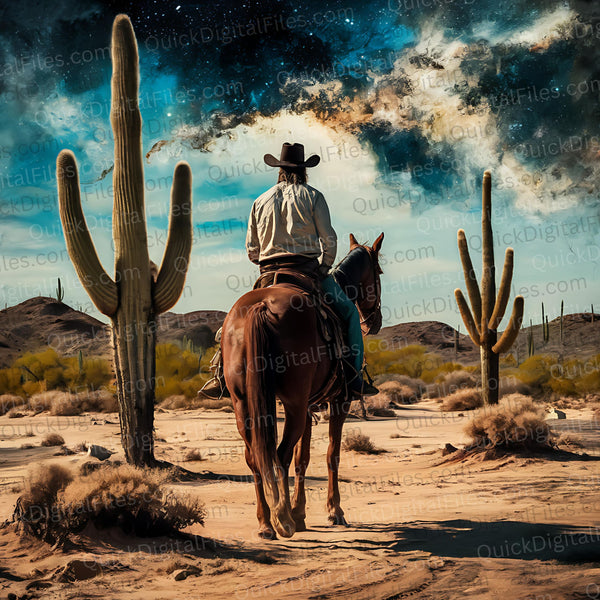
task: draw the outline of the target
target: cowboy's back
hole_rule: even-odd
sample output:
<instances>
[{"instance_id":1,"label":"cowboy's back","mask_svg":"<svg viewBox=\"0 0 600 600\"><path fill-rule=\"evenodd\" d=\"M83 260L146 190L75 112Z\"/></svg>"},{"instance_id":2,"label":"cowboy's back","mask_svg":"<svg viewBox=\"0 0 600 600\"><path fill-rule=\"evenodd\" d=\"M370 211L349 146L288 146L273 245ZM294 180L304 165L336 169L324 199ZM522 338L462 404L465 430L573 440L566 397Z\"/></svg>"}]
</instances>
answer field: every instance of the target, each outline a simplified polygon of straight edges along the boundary
<instances>
[{"instance_id":1,"label":"cowboy's back","mask_svg":"<svg viewBox=\"0 0 600 600\"><path fill-rule=\"evenodd\" d=\"M322 192L306 184L290 184L279 182L256 199L251 210L246 241L246 247L250 260L257 264L262 261L293 255L298 255L317 259L321 258L321 265L325 268L330 268L335 260L337 245L337 237L331 223L329 210Z\"/></svg>"}]
</instances>

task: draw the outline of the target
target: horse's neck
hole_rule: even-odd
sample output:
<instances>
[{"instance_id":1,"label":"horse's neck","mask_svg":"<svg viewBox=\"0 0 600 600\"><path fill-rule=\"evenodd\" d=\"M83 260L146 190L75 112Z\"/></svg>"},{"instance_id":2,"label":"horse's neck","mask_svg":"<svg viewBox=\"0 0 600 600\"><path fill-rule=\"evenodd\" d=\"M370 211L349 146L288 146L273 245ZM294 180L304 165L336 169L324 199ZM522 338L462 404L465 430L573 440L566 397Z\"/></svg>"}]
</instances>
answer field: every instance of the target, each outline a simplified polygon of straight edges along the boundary
<instances>
[{"instance_id":1,"label":"horse's neck","mask_svg":"<svg viewBox=\"0 0 600 600\"><path fill-rule=\"evenodd\" d=\"M344 262L343 260L333 274L335 279L349 299L354 302L358 299L362 276L362 268L360 268L358 264L352 265L356 268L345 268Z\"/></svg>"}]
</instances>

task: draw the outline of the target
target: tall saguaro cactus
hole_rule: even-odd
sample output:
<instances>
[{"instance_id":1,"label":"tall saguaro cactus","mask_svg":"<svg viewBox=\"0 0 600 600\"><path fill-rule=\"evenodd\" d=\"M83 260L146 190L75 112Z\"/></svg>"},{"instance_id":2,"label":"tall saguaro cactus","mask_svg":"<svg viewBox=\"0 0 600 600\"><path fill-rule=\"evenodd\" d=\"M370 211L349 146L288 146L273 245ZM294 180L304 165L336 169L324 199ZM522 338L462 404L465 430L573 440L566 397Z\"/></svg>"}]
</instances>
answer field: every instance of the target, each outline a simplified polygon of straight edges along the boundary
<instances>
[{"instance_id":1,"label":"tall saguaro cactus","mask_svg":"<svg viewBox=\"0 0 600 600\"><path fill-rule=\"evenodd\" d=\"M97 308L111 319L114 355L121 427L121 439L128 462L137 465L154 465L153 423L155 392L155 371L156 315L169 309L176 303L183 289L192 243L191 200L191 170L187 163L179 162L175 168L171 194L171 209L166 250L157 276L152 274L147 244L142 153L141 117L138 105L139 72L137 43L131 22L126 15L118 15L113 24L111 50L113 64L111 110L111 122L115 140L113 224L113 235L115 250L115 279L105 271L98 257L82 211L76 161L72 152L63 149L56 160L60 215L69 254L82 284Z\"/></svg>"},{"instance_id":2,"label":"tall saguaro cactus","mask_svg":"<svg viewBox=\"0 0 600 600\"><path fill-rule=\"evenodd\" d=\"M482 386L482 396L484 404L494 404L498 403L499 381L499 355L511 347L519 332L523 316L524 300L522 296L516 296L509 323L499 340L497 338L497 329L504 315L509 298L513 271L513 249L507 247L499 290L496 296L495 271L491 217L491 173L486 171L483 177L482 204L482 274L480 290L470 256L464 230L458 230L458 244L467 290L471 305L471 311L460 289L455 289L455 296L464 323L473 342L480 347Z\"/></svg>"}]
</instances>

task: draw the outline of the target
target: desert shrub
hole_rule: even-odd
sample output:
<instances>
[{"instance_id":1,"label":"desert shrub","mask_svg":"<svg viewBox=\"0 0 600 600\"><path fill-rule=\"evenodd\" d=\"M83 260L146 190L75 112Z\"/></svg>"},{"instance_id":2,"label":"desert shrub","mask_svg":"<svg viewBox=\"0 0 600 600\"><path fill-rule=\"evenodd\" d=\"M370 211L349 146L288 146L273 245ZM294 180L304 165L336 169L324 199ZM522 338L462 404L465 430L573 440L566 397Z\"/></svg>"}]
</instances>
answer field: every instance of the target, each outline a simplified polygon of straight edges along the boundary
<instances>
[{"instance_id":1,"label":"desert shrub","mask_svg":"<svg viewBox=\"0 0 600 600\"><path fill-rule=\"evenodd\" d=\"M556 446L563 446L569 448L569 449L574 448L579 449L584 448L585 445L581 437L574 435L570 433L562 433L556 441Z\"/></svg>"},{"instance_id":2,"label":"desert shrub","mask_svg":"<svg viewBox=\"0 0 600 600\"><path fill-rule=\"evenodd\" d=\"M116 395L108 389L98 389L93 391L80 392L78 395L79 400L81 404L82 411L93 412L118 412L119 409Z\"/></svg>"},{"instance_id":3,"label":"desert shrub","mask_svg":"<svg viewBox=\"0 0 600 600\"><path fill-rule=\"evenodd\" d=\"M172 410L181 410L185 409L189 410L202 408L207 409L219 409L228 407L231 408L232 406L231 398L225 397L220 399L204 398L198 398L196 397L190 398L182 394L168 396L159 404L160 408Z\"/></svg>"},{"instance_id":4,"label":"desert shrub","mask_svg":"<svg viewBox=\"0 0 600 600\"><path fill-rule=\"evenodd\" d=\"M481 391L475 388L464 388L458 390L444 398L442 403L441 410L444 411L454 411L471 410L482 406L482 402Z\"/></svg>"},{"instance_id":5,"label":"desert shrub","mask_svg":"<svg viewBox=\"0 0 600 600\"><path fill-rule=\"evenodd\" d=\"M199 354L181 348L174 344L158 344L156 350L156 396L159 401L170 396L183 395L189 398L194 398L197 392L204 384L210 375L201 371L204 365L203 357Z\"/></svg>"},{"instance_id":6,"label":"desert shrub","mask_svg":"<svg viewBox=\"0 0 600 600\"><path fill-rule=\"evenodd\" d=\"M385 374L395 374L404 375L414 378L421 378L423 374L429 374L443 364L441 359L435 354L427 351L426 347L414 344L398 349L389 350L381 340L374 339L366 341L365 348L365 354L370 370L375 376Z\"/></svg>"},{"instance_id":7,"label":"desert shrub","mask_svg":"<svg viewBox=\"0 0 600 600\"><path fill-rule=\"evenodd\" d=\"M57 390L75 393L81 390L95 390L110 386L113 376L110 361L100 358L87 358L83 360L81 370L77 356L65 357L59 356L54 349L48 348L42 352L34 353L30 352L15 360L10 368L0 369L0 389L18 395L28 397L47 391Z\"/></svg>"},{"instance_id":8,"label":"desert shrub","mask_svg":"<svg viewBox=\"0 0 600 600\"><path fill-rule=\"evenodd\" d=\"M386 373L377 376L374 380L376 385L379 387L385 383L392 382L396 382L411 389L411 390L415 395L419 396L426 390L426 384L421 379L395 373Z\"/></svg>"},{"instance_id":9,"label":"desert shrub","mask_svg":"<svg viewBox=\"0 0 600 600\"><path fill-rule=\"evenodd\" d=\"M198 461L202 461L206 460L202 455L200 450L198 449L192 449L187 452L183 460L187 462Z\"/></svg>"},{"instance_id":10,"label":"desert shrub","mask_svg":"<svg viewBox=\"0 0 600 600\"><path fill-rule=\"evenodd\" d=\"M434 383L427 387L427 398L437 398L444 397L457 391L463 388L474 388L478 383L478 378L472 373L461 368L448 373Z\"/></svg>"},{"instance_id":11,"label":"desert shrub","mask_svg":"<svg viewBox=\"0 0 600 600\"><path fill-rule=\"evenodd\" d=\"M118 411L118 403L114 394L107 389L101 389L92 391L83 391L76 394L74 393L55 390L43 392L33 395L30 399L29 404L31 409L37 412L48 410L52 415L59 416L70 416L79 415L86 411L103 412L114 412Z\"/></svg>"},{"instance_id":12,"label":"desert shrub","mask_svg":"<svg viewBox=\"0 0 600 600\"><path fill-rule=\"evenodd\" d=\"M29 377L33 378L36 382L45 381L48 389L53 389L59 387L65 387L67 383L66 373L65 372L68 365L59 356L54 349L48 347L45 351L34 353L29 352L25 354L20 358L16 360L13 366L22 369Z\"/></svg>"},{"instance_id":13,"label":"desert shrub","mask_svg":"<svg viewBox=\"0 0 600 600\"><path fill-rule=\"evenodd\" d=\"M551 378L551 368L554 362L550 356L534 355L525 360L518 368L515 373L516 377L531 388L535 392L542 392L548 389L547 385Z\"/></svg>"},{"instance_id":14,"label":"desert shrub","mask_svg":"<svg viewBox=\"0 0 600 600\"><path fill-rule=\"evenodd\" d=\"M24 485L24 491L17 501L14 516L26 532L45 538L48 534L52 524L56 519L56 514L52 511L56 505L58 492L63 489L74 479L70 470L57 464L51 464L38 467L28 473Z\"/></svg>"},{"instance_id":15,"label":"desert shrub","mask_svg":"<svg viewBox=\"0 0 600 600\"><path fill-rule=\"evenodd\" d=\"M3 415L14 409L18 407L22 407L26 402L23 397L10 394L2 394L0 397L0 415Z\"/></svg>"},{"instance_id":16,"label":"desert shrub","mask_svg":"<svg viewBox=\"0 0 600 600\"><path fill-rule=\"evenodd\" d=\"M543 447L550 447L553 437L545 418L544 409L538 405L534 404L531 398L517 394L513 394L500 400L497 405L485 406L476 413L473 418L466 426L464 430L473 440L473 445L481 448L498 447L506 448Z\"/></svg>"},{"instance_id":17,"label":"desert shrub","mask_svg":"<svg viewBox=\"0 0 600 600\"><path fill-rule=\"evenodd\" d=\"M364 454L379 454L387 451L384 450L375 446L368 436L356 431L348 433L345 437L342 445L345 451L353 451Z\"/></svg>"},{"instance_id":18,"label":"desert shrub","mask_svg":"<svg viewBox=\"0 0 600 600\"><path fill-rule=\"evenodd\" d=\"M47 447L60 446L64 445L65 441L63 437L59 434L55 433L49 433L42 439L41 446Z\"/></svg>"},{"instance_id":19,"label":"desert shrub","mask_svg":"<svg viewBox=\"0 0 600 600\"><path fill-rule=\"evenodd\" d=\"M385 407L370 407L372 408L367 407L368 413L372 415L372 416L390 418L395 418L396 414L393 409Z\"/></svg>"},{"instance_id":20,"label":"desert shrub","mask_svg":"<svg viewBox=\"0 0 600 600\"><path fill-rule=\"evenodd\" d=\"M81 403L77 395L64 392L57 392L52 400L49 411L51 415L58 416L72 416L81 414L82 410L81 407Z\"/></svg>"},{"instance_id":21,"label":"desert shrub","mask_svg":"<svg viewBox=\"0 0 600 600\"><path fill-rule=\"evenodd\" d=\"M502 397L516 393L527 396L531 395L532 391L529 386L518 379L514 375L500 376L499 393L499 397Z\"/></svg>"},{"instance_id":22,"label":"desert shrub","mask_svg":"<svg viewBox=\"0 0 600 600\"><path fill-rule=\"evenodd\" d=\"M378 388L381 394L386 394L389 398L389 402L393 402L399 404L411 404L417 402L420 398L420 392L421 388L413 386L397 381L387 381L379 385Z\"/></svg>"},{"instance_id":23,"label":"desert shrub","mask_svg":"<svg viewBox=\"0 0 600 600\"><path fill-rule=\"evenodd\" d=\"M73 532L79 531L90 521L98 527L118 525L127 533L139 535L157 535L169 533L195 523L203 524L206 513L203 504L196 498L176 494L166 490L166 484L172 477L172 473L166 470L144 469L125 464L116 466L107 464L87 474L75 477L63 468L55 465L36 473L34 490L42 490L34 495L27 491L17 502L15 517L23 529L47 540L58 540ZM45 473L54 473L50 479Z\"/></svg>"},{"instance_id":24,"label":"desert shrub","mask_svg":"<svg viewBox=\"0 0 600 600\"><path fill-rule=\"evenodd\" d=\"M464 368L460 364L452 362L442 362L438 356L432 353L428 353L424 364L424 368L421 376L424 381L430 383L442 377L446 377L456 371L460 371Z\"/></svg>"},{"instance_id":25,"label":"desert shrub","mask_svg":"<svg viewBox=\"0 0 600 600\"><path fill-rule=\"evenodd\" d=\"M7 413L7 417L11 419L16 418L21 418L23 417L27 414L15 408L13 408Z\"/></svg>"},{"instance_id":26,"label":"desert shrub","mask_svg":"<svg viewBox=\"0 0 600 600\"><path fill-rule=\"evenodd\" d=\"M49 391L44 391L32 395L29 400L29 407L35 412L50 411L53 404L56 401L60 402L65 393L57 390L53 390Z\"/></svg>"},{"instance_id":27,"label":"desert shrub","mask_svg":"<svg viewBox=\"0 0 600 600\"><path fill-rule=\"evenodd\" d=\"M2 395L24 395L24 393L22 385L24 380L22 370L14 367L0 369L0 390L6 393ZM0 411L2 406L0 402Z\"/></svg>"}]
</instances>

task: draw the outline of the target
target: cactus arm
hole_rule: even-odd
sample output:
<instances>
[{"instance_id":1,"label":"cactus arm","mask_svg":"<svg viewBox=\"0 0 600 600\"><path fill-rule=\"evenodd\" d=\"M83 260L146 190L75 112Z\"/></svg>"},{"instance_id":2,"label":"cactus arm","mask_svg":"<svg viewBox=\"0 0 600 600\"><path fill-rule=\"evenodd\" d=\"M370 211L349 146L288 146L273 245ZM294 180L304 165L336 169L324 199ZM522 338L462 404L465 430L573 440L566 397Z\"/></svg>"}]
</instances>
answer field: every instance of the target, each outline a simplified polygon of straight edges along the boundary
<instances>
[{"instance_id":1,"label":"cactus arm","mask_svg":"<svg viewBox=\"0 0 600 600\"><path fill-rule=\"evenodd\" d=\"M59 205L59 211L65 237L67 249L81 283L96 306L102 313L110 317L114 315L118 306L118 293L116 284L104 269L98 257L85 220L81 206L77 166L75 158L71 151L62 150L57 159L57 174Z\"/></svg>"},{"instance_id":2,"label":"cactus arm","mask_svg":"<svg viewBox=\"0 0 600 600\"><path fill-rule=\"evenodd\" d=\"M171 208L168 237L164 255L156 282L154 293L154 307L156 314L168 311L177 301L180 296L184 286L192 244L192 209L191 200L192 178L191 169L187 163L179 162L175 168L171 197Z\"/></svg>"},{"instance_id":3,"label":"cactus arm","mask_svg":"<svg viewBox=\"0 0 600 600\"><path fill-rule=\"evenodd\" d=\"M507 248L505 254L505 260L502 273L502 276L496 301L494 310L491 316L489 325L490 329L497 329L505 313L509 298L513 272L513 266L514 252L512 248Z\"/></svg>"},{"instance_id":4,"label":"cactus arm","mask_svg":"<svg viewBox=\"0 0 600 600\"><path fill-rule=\"evenodd\" d=\"M492 230L491 221L491 172L485 171L483 176L482 195L482 255L483 261L481 294L482 302L481 330L482 340L487 337L487 330L493 328L489 327L490 318L494 310L495 296L495 273Z\"/></svg>"},{"instance_id":5,"label":"cactus arm","mask_svg":"<svg viewBox=\"0 0 600 600\"><path fill-rule=\"evenodd\" d=\"M472 340L476 346L480 346L480 336L471 312L461 290L458 287L455 291L455 296L463 321Z\"/></svg>"},{"instance_id":6,"label":"cactus arm","mask_svg":"<svg viewBox=\"0 0 600 600\"><path fill-rule=\"evenodd\" d=\"M505 352L512 346L520 330L523 317L524 305L524 301L523 296L517 296L514 301L513 308L509 323L498 342L492 347L492 351L497 354Z\"/></svg>"},{"instance_id":7,"label":"cactus arm","mask_svg":"<svg viewBox=\"0 0 600 600\"><path fill-rule=\"evenodd\" d=\"M481 323L481 296L476 276L469 253L468 246L464 230L460 229L458 232L458 245L460 257L463 268L465 281L468 295L470 300L476 325Z\"/></svg>"}]
</instances>

